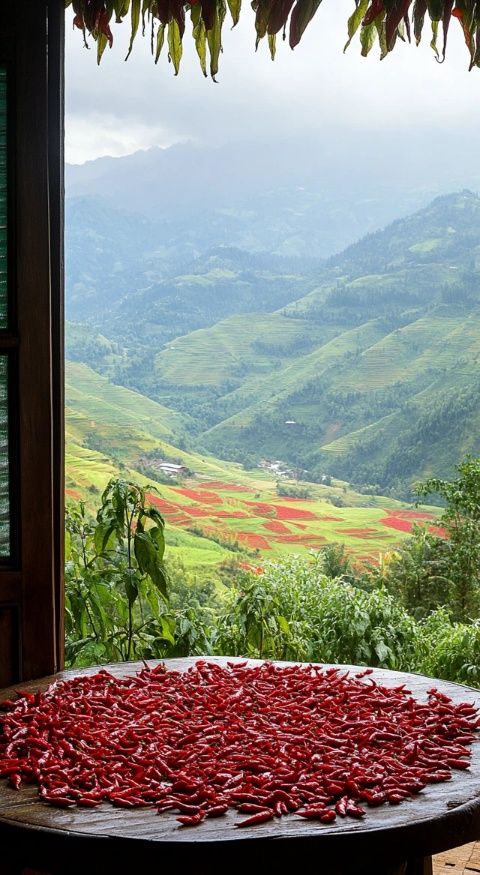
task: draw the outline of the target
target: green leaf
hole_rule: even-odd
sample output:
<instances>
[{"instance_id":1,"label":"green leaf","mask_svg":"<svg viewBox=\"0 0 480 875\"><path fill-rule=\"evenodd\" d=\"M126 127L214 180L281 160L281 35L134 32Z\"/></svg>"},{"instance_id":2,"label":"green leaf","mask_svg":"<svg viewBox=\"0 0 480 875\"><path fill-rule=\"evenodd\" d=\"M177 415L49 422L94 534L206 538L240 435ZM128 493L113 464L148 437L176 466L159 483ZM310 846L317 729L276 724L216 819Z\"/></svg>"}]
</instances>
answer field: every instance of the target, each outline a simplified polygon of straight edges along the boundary
<instances>
[{"instance_id":1,"label":"green leaf","mask_svg":"<svg viewBox=\"0 0 480 875\"><path fill-rule=\"evenodd\" d=\"M203 22L201 6L197 3L191 7L192 32L195 43L197 53L199 58L202 71L205 77L207 76L206 61L206 34L204 22Z\"/></svg>"},{"instance_id":2,"label":"green leaf","mask_svg":"<svg viewBox=\"0 0 480 875\"><path fill-rule=\"evenodd\" d=\"M221 38L223 22L226 14L226 6L224 0L218 0L215 9L213 24L212 29L206 32L210 56L210 73L215 82L215 77L218 71L218 64L220 53L222 50L222 43Z\"/></svg>"},{"instance_id":3,"label":"green leaf","mask_svg":"<svg viewBox=\"0 0 480 875\"><path fill-rule=\"evenodd\" d=\"M143 574L147 574L165 599L167 598L167 582L165 572L162 561L163 550L157 548L155 543L151 538L148 533L136 533L134 540L134 551L139 569Z\"/></svg>"},{"instance_id":4,"label":"green leaf","mask_svg":"<svg viewBox=\"0 0 480 875\"><path fill-rule=\"evenodd\" d=\"M156 44L155 59L155 63L157 64L163 47L164 41L165 31L165 27L163 24L159 24L157 32Z\"/></svg>"},{"instance_id":5,"label":"green leaf","mask_svg":"<svg viewBox=\"0 0 480 875\"><path fill-rule=\"evenodd\" d=\"M377 31L378 38L380 47L380 59L382 60L388 55L389 49L387 43L385 21L385 17L379 16L374 20L374 25ZM396 39L396 35L395 35L392 42L390 49L393 49Z\"/></svg>"},{"instance_id":6,"label":"green leaf","mask_svg":"<svg viewBox=\"0 0 480 875\"><path fill-rule=\"evenodd\" d=\"M149 534L136 532L134 539L134 552L140 571L147 574L149 573L149 569L156 558L156 551L155 546L148 535Z\"/></svg>"},{"instance_id":7,"label":"green leaf","mask_svg":"<svg viewBox=\"0 0 480 875\"><path fill-rule=\"evenodd\" d=\"M163 527L153 527L149 530L148 534L155 543L157 552L157 556L162 560L165 550L165 541Z\"/></svg>"},{"instance_id":8,"label":"green leaf","mask_svg":"<svg viewBox=\"0 0 480 875\"><path fill-rule=\"evenodd\" d=\"M66 562L70 560L72 555L72 544L71 535L67 528L65 529L64 538L65 538L64 542L64 546L65 560Z\"/></svg>"},{"instance_id":9,"label":"green leaf","mask_svg":"<svg viewBox=\"0 0 480 875\"><path fill-rule=\"evenodd\" d=\"M145 512L145 516L157 523L158 526L163 528L165 523L164 524L164 519L160 512L155 508L147 508L149 509Z\"/></svg>"},{"instance_id":10,"label":"green leaf","mask_svg":"<svg viewBox=\"0 0 480 875\"><path fill-rule=\"evenodd\" d=\"M113 5L117 23L121 22L123 17L128 13L129 5L130 0L115 0Z\"/></svg>"},{"instance_id":11,"label":"green leaf","mask_svg":"<svg viewBox=\"0 0 480 875\"><path fill-rule=\"evenodd\" d=\"M433 50L438 60L439 58L439 54L437 46L437 42L439 25L438 21L432 19L432 39L430 43L430 46Z\"/></svg>"},{"instance_id":12,"label":"green leaf","mask_svg":"<svg viewBox=\"0 0 480 875\"><path fill-rule=\"evenodd\" d=\"M276 52L276 34L268 34L268 41L272 62L275 58Z\"/></svg>"},{"instance_id":13,"label":"green leaf","mask_svg":"<svg viewBox=\"0 0 480 875\"><path fill-rule=\"evenodd\" d=\"M173 645L175 642L175 638L174 636L176 624L174 618L169 616L162 616L160 619L161 628L162 632L162 638L167 641Z\"/></svg>"},{"instance_id":14,"label":"green leaf","mask_svg":"<svg viewBox=\"0 0 480 875\"><path fill-rule=\"evenodd\" d=\"M100 64L102 56L108 43L107 37L101 32L99 32L96 40L97 46L97 64Z\"/></svg>"},{"instance_id":15,"label":"green leaf","mask_svg":"<svg viewBox=\"0 0 480 875\"><path fill-rule=\"evenodd\" d=\"M378 658L380 662L385 662L390 654L390 650L383 641L378 641L375 645L374 649Z\"/></svg>"},{"instance_id":16,"label":"green leaf","mask_svg":"<svg viewBox=\"0 0 480 875\"><path fill-rule=\"evenodd\" d=\"M135 577L135 572L129 573L125 580L125 590L127 597L129 605L132 606L138 598L138 583Z\"/></svg>"},{"instance_id":17,"label":"green leaf","mask_svg":"<svg viewBox=\"0 0 480 875\"><path fill-rule=\"evenodd\" d=\"M103 554L113 533L115 532L115 525L111 523L107 524L98 523L95 529L94 536L94 545L97 556L99 556Z\"/></svg>"},{"instance_id":18,"label":"green leaf","mask_svg":"<svg viewBox=\"0 0 480 875\"><path fill-rule=\"evenodd\" d=\"M228 5L229 9L232 19L234 28L236 26L239 20L241 8L241 0L228 0Z\"/></svg>"},{"instance_id":19,"label":"green leaf","mask_svg":"<svg viewBox=\"0 0 480 875\"><path fill-rule=\"evenodd\" d=\"M369 0L361 0L359 1L355 10L348 20L347 31L348 29L348 40L344 47L344 52L347 50L363 19L367 10L369 4Z\"/></svg>"},{"instance_id":20,"label":"green leaf","mask_svg":"<svg viewBox=\"0 0 480 875\"><path fill-rule=\"evenodd\" d=\"M128 52L126 57L126 61L128 59L132 51L133 45L138 29L140 20L141 8L141 0L131 0L131 34Z\"/></svg>"},{"instance_id":21,"label":"green leaf","mask_svg":"<svg viewBox=\"0 0 480 875\"><path fill-rule=\"evenodd\" d=\"M290 628L289 624L287 620L283 615L279 615L276 619L280 630L286 634L290 634Z\"/></svg>"},{"instance_id":22,"label":"green leaf","mask_svg":"<svg viewBox=\"0 0 480 875\"><path fill-rule=\"evenodd\" d=\"M417 46L420 44L426 12L427 12L427 0L415 0L413 11L414 34Z\"/></svg>"},{"instance_id":23,"label":"green leaf","mask_svg":"<svg viewBox=\"0 0 480 875\"><path fill-rule=\"evenodd\" d=\"M177 21L174 19L168 23L168 36L169 58L173 64L175 71L175 75L178 75L181 60L183 51L182 46L182 41L179 28Z\"/></svg>"},{"instance_id":24,"label":"green leaf","mask_svg":"<svg viewBox=\"0 0 480 875\"><path fill-rule=\"evenodd\" d=\"M377 35L377 30L375 22L371 24L363 27L360 34L361 50L361 54L363 57L367 57L373 46Z\"/></svg>"}]
</instances>

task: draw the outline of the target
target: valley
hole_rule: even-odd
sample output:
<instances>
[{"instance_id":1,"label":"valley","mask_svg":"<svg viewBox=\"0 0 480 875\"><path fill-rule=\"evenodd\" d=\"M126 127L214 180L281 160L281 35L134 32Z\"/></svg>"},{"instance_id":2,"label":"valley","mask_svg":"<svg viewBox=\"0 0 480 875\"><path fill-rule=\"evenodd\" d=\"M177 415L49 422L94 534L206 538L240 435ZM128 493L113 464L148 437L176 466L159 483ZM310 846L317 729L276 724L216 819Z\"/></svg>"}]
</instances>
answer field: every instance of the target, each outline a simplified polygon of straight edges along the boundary
<instances>
[{"instance_id":1,"label":"valley","mask_svg":"<svg viewBox=\"0 0 480 875\"><path fill-rule=\"evenodd\" d=\"M343 482L334 480L329 485L300 482L279 478L262 469L244 470L240 465L182 449L175 445L180 430L188 426L188 420L131 390L115 386L83 364L67 363L66 382L67 502L83 500L92 512L98 507L100 495L110 478L120 476L152 487L147 494L166 520L167 559L181 561L185 568L199 571L216 570L232 562L240 567L253 568L287 553L307 553L333 543L343 543L358 563L379 561L380 554L391 549L411 531L414 521L434 527L436 508L408 508L402 503L386 497L360 495ZM190 475L174 480L164 476L160 483L152 460L162 458L186 467ZM308 495L299 499L294 493L301 491Z\"/></svg>"},{"instance_id":2,"label":"valley","mask_svg":"<svg viewBox=\"0 0 480 875\"><path fill-rule=\"evenodd\" d=\"M72 203L77 213L71 229L70 261L80 244L86 245L86 223L96 240L88 285L71 270L68 297L71 319L67 326L67 358L85 364L115 384L135 391L150 400L137 405L140 425L147 415L139 410L154 402L167 412L169 434L159 431L157 413L152 436L168 438L173 446L203 457L222 459L256 472L261 458L281 459L312 485L326 476L349 482L361 493L412 501L414 481L430 475L449 476L462 455L480 453L480 283L480 198L469 190L437 198L423 209L363 238L326 260L282 256L270 251L246 251L226 244L188 255L173 244L155 248L152 223L110 207ZM114 273L99 268L99 258L114 264ZM102 449L105 435L86 435ZM125 453L133 440L122 430Z\"/></svg>"}]
</instances>

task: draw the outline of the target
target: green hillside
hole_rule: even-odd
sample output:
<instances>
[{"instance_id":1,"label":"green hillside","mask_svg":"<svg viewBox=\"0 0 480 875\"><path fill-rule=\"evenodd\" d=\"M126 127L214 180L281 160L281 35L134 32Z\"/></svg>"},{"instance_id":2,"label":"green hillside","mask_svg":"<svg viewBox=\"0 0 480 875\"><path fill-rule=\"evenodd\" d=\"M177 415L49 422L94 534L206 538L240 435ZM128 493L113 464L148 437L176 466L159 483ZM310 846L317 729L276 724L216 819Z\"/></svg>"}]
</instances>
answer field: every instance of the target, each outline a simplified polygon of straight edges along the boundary
<instances>
[{"instance_id":1,"label":"green hillside","mask_svg":"<svg viewBox=\"0 0 480 875\"><path fill-rule=\"evenodd\" d=\"M366 237L322 264L309 260L303 273L292 271L292 260L220 246L193 259L187 271L157 257L157 267L169 275L112 300L107 313L92 316L92 324L72 323L67 331L69 357L88 363L116 383L141 392L143 400L119 413L110 410L108 424L85 436L91 447L128 460L135 457L136 430L141 429L143 453L153 451L146 434L190 451L256 466L261 459L281 459L314 483L327 475L347 480L359 488L411 500L411 482L430 473L449 477L464 451L480 452L478 417L480 338L480 197L467 191L435 199L427 208ZM91 404L94 422L105 400L98 382ZM109 431L110 425L120 429L118 438ZM72 391L72 415L77 409Z\"/></svg>"},{"instance_id":2,"label":"green hillside","mask_svg":"<svg viewBox=\"0 0 480 875\"><path fill-rule=\"evenodd\" d=\"M435 522L431 507L425 514L384 496L362 496L340 481L333 481L330 485L297 483L282 480L280 489L272 474L260 469L248 471L233 463L181 449L170 441L176 425L188 426L184 419L139 394L111 383L84 365L68 363L66 386L66 482L67 500L84 499L93 512L98 503L100 493L111 477L123 476L155 487L150 496L165 516L169 559L177 556L187 568L218 568L232 560L251 566L284 553L317 550L329 543L342 541L357 559L377 559L379 554L395 546L410 531L415 518ZM188 475L176 480L155 481L154 459L175 460L190 469ZM300 490L305 498L281 494Z\"/></svg>"},{"instance_id":3,"label":"green hillside","mask_svg":"<svg viewBox=\"0 0 480 875\"><path fill-rule=\"evenodd\" d=\"M480 348L480 198L469 192L439 198L426 209L360 241L328 262L319 275L315 289L278 312L253 318L240 315L218 322L214 327L178 338L155 357L157 399L183 410L185 397L196 421L198 445L226 458L278 458L306 470L313 480L326 473L345 478L358 485L391 490L408 498L412 481L430 473L448 476L464 451L480 452L477 407Z\"/></svg>"}]
</instances>

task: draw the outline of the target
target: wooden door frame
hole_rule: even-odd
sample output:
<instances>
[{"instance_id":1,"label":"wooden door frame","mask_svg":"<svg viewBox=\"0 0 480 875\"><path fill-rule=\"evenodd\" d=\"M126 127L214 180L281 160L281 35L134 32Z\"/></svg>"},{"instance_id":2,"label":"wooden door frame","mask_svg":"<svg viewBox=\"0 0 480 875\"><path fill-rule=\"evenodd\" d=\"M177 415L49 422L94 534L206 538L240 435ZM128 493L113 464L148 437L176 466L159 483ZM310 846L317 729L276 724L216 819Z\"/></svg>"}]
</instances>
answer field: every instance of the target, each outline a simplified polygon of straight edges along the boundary
<instances>
[{"instance_id":1,"label":"wooden door frame","mask_svg":"<svg viewBox=\"0 0 480 875\"><path fill-rule=\"evenodd\" d=\"M63 666L63 516L64 512L63 313L63 139L64 0L17 0L9 5L1 25L0 46L8 77L8 185L9 217L8 293L14 305L14 318L7 332L0 332L0 351L9 342L16 365L9 378L12 426L10 431L12 528L14 549L9 562L0 566L0 629L3 624L13 642L10 655L1 654L11 664L0 666L4 677L14 682L50 674Z\"/></svg>"}]
</instances>

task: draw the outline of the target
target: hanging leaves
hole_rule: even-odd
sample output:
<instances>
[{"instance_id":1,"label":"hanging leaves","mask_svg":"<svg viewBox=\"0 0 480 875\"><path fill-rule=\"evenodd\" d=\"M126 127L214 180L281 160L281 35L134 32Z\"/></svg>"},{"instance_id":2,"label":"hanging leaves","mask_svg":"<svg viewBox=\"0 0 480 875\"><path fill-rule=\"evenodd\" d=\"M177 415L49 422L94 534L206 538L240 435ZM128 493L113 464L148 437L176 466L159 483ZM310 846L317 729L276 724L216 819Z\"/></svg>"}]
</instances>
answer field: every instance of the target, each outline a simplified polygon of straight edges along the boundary
<instances>
[{"instance_id":1,"label":"hanging leaves","mask_svg":"<svg viewBox=\"0 0 480 875\"><path fill-rule=\"evenodd\" d=\"M120 0L65 0L65 6L73 9L73 25L82 31L86 43L88 33L96 42L98 63L108 45L112 47L113 37L111 23L119 23L130 16L130 40L127 58L129 57L139 30L140 18L144 36L148 21L152 53L156 63L159 59L166 33L170 59L177 75L182 55L185 26L185 11L191 11L192 33L202 72L207 75L207 48L210 59L210 75L215 78L222 49L222 28L228 5L233 27L238 23L242 0ZM382 59L394 50L398 39L410 41L411 30L418 46L421 40L426 19L430 22L432 31L431 46L439 63L445 59L449 29L452 18L456 19L462 28L469 56L469 69L480 66L480 0L352 0L354 7L347 24L347 49L355 35L359 33L362 56L367 56L377 42ZM276 51L276 34L289 28L289 43L292 49L298 45L307 26L315 15L322 0L253 0L252 6L255 12L256 45L267 36L272 60ZM437 44L440 29L443 39L441 51Z\"/></svg>"}]
</instances>

